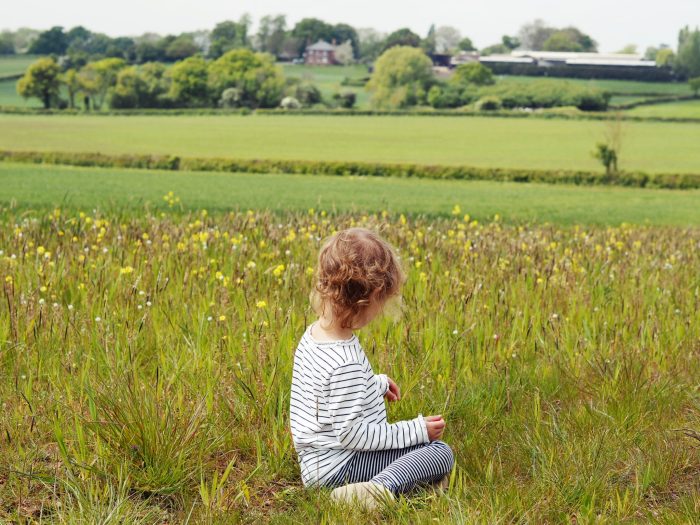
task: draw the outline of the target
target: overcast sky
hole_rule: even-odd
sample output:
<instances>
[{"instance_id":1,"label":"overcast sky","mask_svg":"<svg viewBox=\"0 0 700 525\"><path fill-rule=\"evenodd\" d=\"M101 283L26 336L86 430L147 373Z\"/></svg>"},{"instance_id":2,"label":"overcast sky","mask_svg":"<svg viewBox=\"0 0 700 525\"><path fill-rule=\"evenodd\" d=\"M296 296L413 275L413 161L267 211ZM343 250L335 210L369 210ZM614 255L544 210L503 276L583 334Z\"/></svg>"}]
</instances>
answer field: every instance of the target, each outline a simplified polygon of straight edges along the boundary
<instances>
[{"instance_id":1,"label":"overcast sky","mask_svg":"<svg viewBox=\"0 0 700 525\"><path fill-rule=\"evenodd\" d=\"M289 26L303 17L316 17L332 23L345 22L357 27L373 27L385 32L408 26L423 37L431 24L455 26L479 48L498 42L502 34L516 34L522 24L540 17L553 26L575 25L598 41L600 51L615 51L629 43L637 44L641 52L649 45L666 43L675 48L678 30L685 25L700 26L700 0L666 0L661 3L633 0L492 0L485 2L470 2L462 0L441 0L430 2L418 2L411 0L258 0L246 2L211 0L122 0L116 1L74 0L5 0L0 21L0 28L15 29L25 26L40 29L61 25L67 28L78 25L111 35L138 35L148 31L164 34L211 28L218 22L228 19L236 19L246 12L251 14L255 22L266 14L286 13Z\"/></svg>"}]
</instances>

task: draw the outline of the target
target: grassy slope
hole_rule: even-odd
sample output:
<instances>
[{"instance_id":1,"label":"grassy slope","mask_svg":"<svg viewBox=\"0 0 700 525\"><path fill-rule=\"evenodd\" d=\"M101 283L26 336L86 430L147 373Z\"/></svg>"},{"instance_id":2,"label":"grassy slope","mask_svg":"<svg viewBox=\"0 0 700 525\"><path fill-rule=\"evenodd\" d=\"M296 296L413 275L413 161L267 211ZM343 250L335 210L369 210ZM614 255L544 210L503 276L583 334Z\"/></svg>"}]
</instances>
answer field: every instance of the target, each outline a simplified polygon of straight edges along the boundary
<instances>
[{"instance_id":1,"label":"grassy slope","mask_svg":"<svg viewBox=\"0 0 700 525\"><path fill-rule=\"evenodd\" d=\"M58 166L36 166L0 163L0 202L14 202L23 208L59 205L91 209L96 206L104 208L127 206L139 208L148 203L161 205L163 194L173 190L187 207L214 209L240 209L305 210L309 208L343 211L388 211L399 213L448 215L457 203L463 212L483 220L498 213L508 221L548 221L557 223L618 224L622 222L689 225L700 225L700 191L675 191L597 187L591 188L529 184L477 182L318 176L199 173L81 168Z\"/></svg>"},{"instance_id":2,"label":"grassy slope","mask_svg":"<svg viewBox=\"0 0 700 525\"><path fill-rule=\"evenodd\" d=\"M101 117L0 115L0 148L16 150L49 150L118 153L150 153L249 158L273 158L319 160L344 160L438 164L462 164L479 166L551 169L598 169L598 163L590 154L594 144L602 139L607 125L603 122L530 119L415 117L243 116L167 116ZM695 124L629 122L624 125L624 138L621 168L651 172L700 172L700 150L697 146L699 129Z\"/></svg>"}]
</instances>

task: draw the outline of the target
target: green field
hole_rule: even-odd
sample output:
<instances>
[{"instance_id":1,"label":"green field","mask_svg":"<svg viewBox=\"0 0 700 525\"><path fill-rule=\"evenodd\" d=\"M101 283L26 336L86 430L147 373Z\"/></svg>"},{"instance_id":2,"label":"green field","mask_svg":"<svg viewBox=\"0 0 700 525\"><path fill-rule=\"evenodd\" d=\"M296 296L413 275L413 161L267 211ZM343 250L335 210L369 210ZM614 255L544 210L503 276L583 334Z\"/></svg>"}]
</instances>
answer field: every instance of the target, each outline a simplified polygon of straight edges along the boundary
<instances>
[{"instance_id":1,"label":"green field","mask_svg":"<svg viewBox=\"0 0 700 525\"><path fill-rule=\"evenodd\" d=\"M607 124L597 121L489 118L457 118L412 116L384 117L296 116L135 116L125 117L103 116L36 116L0 115L0 148L12 150L73 151L115 153L174 154L186 156L204 156L390 162L548 169L600 169L590 153L595 144L602 139ZM694 124L626 122L620 168L650 172L700 172L700 128Z\"/></svg>"},{"instance_id":2,"label":"green field","mask_svg":"<svg viewBox=\"0 0 700 525\"><path fill-rule=\"evenodd\" d=\"M153 209L70 209L0 210L0 401L0 522L11 524L338 524L351 523L424 524L693 524L700 514L698 376L700 231L696 228L638 226L568 227L474 222L377 215L325 215L319 211L296 213L178 211L175 198L190 199L183 191ZM454 451L456 463L447 491L420 490L374 512L331 503L328 489L304 490L289 430L289 400L294 348L314 316L308 300L321 239L350 225L379 229L400 253L407 275L401 315L377 320L357 333L375 372L388 374L401 388L402 400L387 407L390 422L413 418L418 414L442 414L447 423L444 439Z\"/></svg>"},{"instance_id":3,"label":"green field","mask_svg":"<svg viewBox=\"0 0 700 525\"><path fill-rule=\"evenodd\" d=\"M692 94L687 82L648 82L624 80L590 79L575 79L552 77L512 76L498 76L499 82L530 82L547 81L558 82L563 81L586 85L587 86L594 87L618 94L631 95L647 94L670 95L687 95Z\"/></svg>"},{"instance_id":4,"label":"green field","mask_svg":"<svg viewBox=\"0 0 700 525\"><path fill-rule=\"evenodd\" d=\"M25 71L27 67L39 57L35 55L6 55L1 57L0 58L0 78L12 75L20 75Z\"/></svg>"},{"instance_id":5,"label":"green field","mask_svg":"<svg viewBox=\"0 0 700 525\"><path fill-rule=\"evenodd\" d=\"M41 108L42 104L38 98L31 98L25 99L18 94L16 89L17 79L11 79L9 80L0 80L0 106L7 106L26 107Z\"/></svg>"},{"instance_id":6,"label":"green field","mask_svg":"<svg viewBox=\"0 0 700 525\"><path fill-rule=\"evenodd\" d=\"M617 225L623 222L645 224L700 225L700 190L686 191L507 183L476 181L440 181L415 179L264 174L237 174L106 169L0 163L0 203L13 204L22 208L38 208L57 205L83 209L139 208L162 205L162 196L171 190L181 197L184 207L214 210L245 209L266 209L280 212L313 208L339 212L371 212L386 211L405 214L450 215L455 205L478 220L491 220L497 213L508 222L543 222Z\"/></svg>"},{"instance_id":7,"label":"green field","mask_svg":"<svg viewBox=\"0 0 700 525\"><path fill-rule=\"evenodd\" d=\"M369 74L367 67L362 65L342 66L314 66L286 64L283 67L284 75L290 78L298 78L316 85L320 90L325 101L332 102L332 97L335 93L352 92L356 94L356 107L359 109L367 109L370 104L370 94L362 87L340 85L345 78L354 79L360 79L367 78Z\"/></svg>"},{"instance_id":8,"label":"green field","mask_svg":"<svg viewBox=\"0 0 700 525\"><path fill-rule=\"evenodd\" d=\"M626 111L625 113L630 115L646 117L686 118L695 118L700 119L700 99L692 100L653 105L640 106Z\"/></svg>"}]
</instances>

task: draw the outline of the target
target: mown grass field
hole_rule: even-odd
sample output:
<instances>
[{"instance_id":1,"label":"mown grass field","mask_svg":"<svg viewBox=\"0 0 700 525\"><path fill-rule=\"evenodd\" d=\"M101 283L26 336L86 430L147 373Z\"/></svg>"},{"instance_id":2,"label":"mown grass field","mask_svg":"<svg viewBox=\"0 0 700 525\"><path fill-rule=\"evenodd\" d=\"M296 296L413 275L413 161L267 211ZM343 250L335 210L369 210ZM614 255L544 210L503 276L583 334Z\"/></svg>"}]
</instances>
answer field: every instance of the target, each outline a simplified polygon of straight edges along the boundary
<instances>
[{"instance_id":1,"label":"mown grass field","mask_svg":"<svg viewBox=\"0 0 700 525\"><path fill-rule=\"evenodd\" d=\"M267 115L236 116L43 116L9 115L0 115L0 148L14 150L71 151L119 153L175 154L184 156L299 159L310 160L351 160L371 162L390 162L546 169L601 169L591 153L596 142L602 140L606 129L605 122L589 121L471 117L460 118L415 116L369 117ZM620 162L621 169L653 172L673 172L696 173L700 171L699 127L690 123L626 122L623 126L624 137Z\"/></svg>"},{"instance_id":2,"label":"mown grass field","mask_svg":"<svg viewBox=\"0 0 700 525\"><path fill-rule=\"evenodd\" d=\"M325 101L330 103L335 93L352 92L356 94L356 107L360 109L367 109L370 105L370 94L361 86L342 86L343 79L360 80L370 77L367 67L363 65L337 66L329 67L285 64L282 69L286 77L297 78L315 85L319 88Z\"/></svg>"},{"instance_id":3,"label":"mown grass field","mask_svg":"<svg viewBox=\"0 0 700 525\"><path fill-rule=\"evenodd\" d=\"M61 166L42 166L0 163L0 203L13 204L22 209L40 209L47 206L65 206L82 209L139 209L160 204L163 195L173 190L182 196L182 204L186 209L231 210L266 209L279 212L302 211L312 208L357 213L386 211L410 215L449 216L455 205L478 220L491 220L497 213L507 222L549 222L568 225L576 224L618 225L624 222L640 224L700 225L700 190L690 191L509 183L476 181L442 181L415 179L264 174L236 174L81 168Z\"/></svg>"},{"instance_id":4,"label":"mown grass field","mask_svg":"<svg viewBox=\"0 0 700 525\"><path fill-rule=\"evenodd\" d=\"M188 204L189 195L176 193L147 211L123 208L81 213L47 207L33 211L0 209L0 400L0 521L50 523L344 523L351 522L422 523L694 523L700 511L697 481L700 472L698 375L700 234L698 228L513 226L464 220L404 219L396 215L327 215L321 211L282 214L178 212L177 198ZM386 509L370 513L331 505L327 491L303 491L288 430L288 402L293 350L311 315L307 300L320 239L353 223L379 229L397 246L408 271L403 314L395 323L387 318L359 333L376 371L387 373L402 387L403 400L389 408L392 421L422 413L442 413L448 422L445 438L456 452L457 464L448 493L421 492Z\"/></svg>"}]
</instances>

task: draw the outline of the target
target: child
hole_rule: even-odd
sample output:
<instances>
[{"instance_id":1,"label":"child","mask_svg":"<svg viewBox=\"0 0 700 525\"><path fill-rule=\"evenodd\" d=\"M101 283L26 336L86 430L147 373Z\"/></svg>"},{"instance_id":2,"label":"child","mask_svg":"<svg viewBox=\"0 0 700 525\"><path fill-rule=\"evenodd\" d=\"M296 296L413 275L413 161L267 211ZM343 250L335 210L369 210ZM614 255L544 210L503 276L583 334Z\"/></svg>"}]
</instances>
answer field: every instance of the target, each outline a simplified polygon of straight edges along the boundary
<instances>
[{"instance_id":1,"label":"child","mask_svg":"<svg viewBox=\"0 0 700 525\"><path fill-rule=\"evenodd\" d=\"M336 500L357 500L369 507L374 507L379 499L390 499L419 485L446 481L455 461L450 447L440 440L446 423L441 416L419 417L388 424L384 400L397 401L401 398L398 386L384 374L375 375L353 330L364 327L379 314L388 299L398 297L405 278L393 248L375 233L364 228L351 228L334 235L322 247L318 259L317 280L310 299L319 318L307 328L299 343L294 360L290 408L291 429L304 485L337 487L330 496Z\"/></svg>"}]
</instances>

